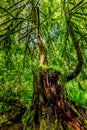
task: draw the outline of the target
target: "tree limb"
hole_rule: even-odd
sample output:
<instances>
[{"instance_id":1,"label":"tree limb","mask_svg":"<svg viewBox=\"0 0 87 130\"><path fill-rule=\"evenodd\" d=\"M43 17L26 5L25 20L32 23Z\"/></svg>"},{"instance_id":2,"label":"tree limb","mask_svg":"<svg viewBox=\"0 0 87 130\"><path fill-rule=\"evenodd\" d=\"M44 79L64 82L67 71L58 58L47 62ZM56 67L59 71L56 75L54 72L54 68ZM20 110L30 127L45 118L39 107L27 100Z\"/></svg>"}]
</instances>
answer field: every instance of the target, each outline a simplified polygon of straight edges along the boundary
<instances>
[{"instance_id":1,"label":"tree limb","mask_svg":"<svg viewBox=\"0 0 87 130\"><path fill-rule=\"evenodd\" d=\"M80 72L82 67L83 61L83 56L79 45L75 36L74 30L71 22L69 21L68 25L68 29L70 34L70 36L72 40L72 42L75 48L77 55L78 59L78 63L74 71L68 75L67 75L66 79L68 80L66 81L69 81L75 78Z\"/></svg>"}]
</instances>

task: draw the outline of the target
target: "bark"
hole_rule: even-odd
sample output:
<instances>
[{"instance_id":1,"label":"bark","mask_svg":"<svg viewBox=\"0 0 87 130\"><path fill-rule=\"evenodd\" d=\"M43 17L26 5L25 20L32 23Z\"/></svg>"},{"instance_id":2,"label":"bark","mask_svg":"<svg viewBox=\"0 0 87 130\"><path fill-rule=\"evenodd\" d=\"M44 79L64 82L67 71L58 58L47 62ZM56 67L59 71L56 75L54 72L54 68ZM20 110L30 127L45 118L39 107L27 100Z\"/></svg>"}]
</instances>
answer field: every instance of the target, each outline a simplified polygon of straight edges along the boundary
<instances>
[{"instance_id":1,"label":"bark","mask_svg":"<svg viewBox=\"0 0 87 130\"><path fill-rule=\"evenodd\" d=\"M36 78L39 76L35 76L34 83L34 88L37 88L38 85L38 91L35 91L33 100L33 104L31 108L31 111L34 111L32 124L31 121L30 123L32 117L29 118L27 127L30 128L30 126L32 130L53 130L51 129L58 130L85 130L84 126L83 125L83 121L82 116L79 110L77 105L73 102L68 99L67 98L65 94L65 90L63 85L59 82L60 80L58 74L58 72L42 72L44 73L40 73L39 78L40 79Z\"/></svg>"}]
</instances>

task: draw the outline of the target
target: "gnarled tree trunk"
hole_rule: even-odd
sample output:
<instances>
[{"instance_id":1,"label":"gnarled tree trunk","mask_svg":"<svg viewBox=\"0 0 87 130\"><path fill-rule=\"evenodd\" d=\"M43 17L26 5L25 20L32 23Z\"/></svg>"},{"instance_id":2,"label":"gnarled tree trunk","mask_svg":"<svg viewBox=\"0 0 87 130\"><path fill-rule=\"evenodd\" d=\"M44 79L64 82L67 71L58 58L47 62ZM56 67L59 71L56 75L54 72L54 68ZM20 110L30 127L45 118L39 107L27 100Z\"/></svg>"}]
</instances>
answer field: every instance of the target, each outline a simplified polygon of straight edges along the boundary
<instances>
[{"instance_id":1,"label":"gnarled tree trunk","mask_svg":"<svg viewBox=\"0 0 87 130\"><path fill-rule=\"evenodd\" d=\"M33 100L33 104L30 111L34 113L29 118L27 125L27 127L29 127L33 130L68 130L85 130L84 125L83 127L83 122L81 114L76 105L76 104L68 99L65 93L65 89L59 81L59 76L57 72L44 72L40 74L40 78L39 79L35 76L34 84L34 88L38 87L38 90L35 89L35 91ZM31 123L32 116L33 118L32 122Z\"/></svg>"}]
</instances>

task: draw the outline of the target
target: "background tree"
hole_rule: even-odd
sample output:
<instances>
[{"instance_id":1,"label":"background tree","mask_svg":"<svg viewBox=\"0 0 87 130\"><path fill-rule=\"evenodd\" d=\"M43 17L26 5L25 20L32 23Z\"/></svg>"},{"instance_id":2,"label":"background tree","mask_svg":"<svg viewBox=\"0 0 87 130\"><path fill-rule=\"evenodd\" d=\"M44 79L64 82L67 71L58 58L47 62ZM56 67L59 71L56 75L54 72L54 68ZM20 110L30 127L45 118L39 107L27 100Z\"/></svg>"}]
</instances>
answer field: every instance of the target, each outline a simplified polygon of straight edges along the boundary
<instances>
[{"instance_id":1,"label":"background tree","mask_svg":"<svg viewBox=\"0 0 87 130\"><path fill-rule=\"evenodd\" d=\"M6 2L4 0L5 4L1 3L0 11L2 20L0 22L1 31L0 35L1 47L1 58L2 56L1 63L1 74L2 72L1 80L2 92L4 88L9 92L9 84L11 83L12 87L14 85L13 94L16 94L17 98L21 97L20 90L21 92L20 86L24 87L26 79L29 80L27 86L34 86L27 88L34 91L33 94L31 107L25 112L22 118L23 128L25 130L29 128L38 130L43 128L43 129L54 129L58 130L65 129L75 129L81 130L85 129L83 125L83 121L81 117L81 112L77 111L76 112L77 106L68 99L65 88L65 84L69 81L73 79L81 72L81 73L75 81L80 79L82 80L87 77L87 75L84 68L86 68L86 58L84 58L84 65L83 62L83 56L86 56L86 49L87 36L86 29L87 29L86 25L87 17L86 19L87 11L86 7L87 5L86 0L76 1L68 1L64 0L62 1L54 0L56 1L45 0L41 1L27 0L22 1L14 1L14 4L12 1ZM11 104L14 100L14 97L11 93L8 93L8 98ZM80 82L79 83L79 88L83 89ZM3 87L7 85L7 88ZM83 63L83 68L81 67ZM25 77L29 77L28 79ZM3 100L6 101L6 99Z\"/></svg>"}]
</instances>

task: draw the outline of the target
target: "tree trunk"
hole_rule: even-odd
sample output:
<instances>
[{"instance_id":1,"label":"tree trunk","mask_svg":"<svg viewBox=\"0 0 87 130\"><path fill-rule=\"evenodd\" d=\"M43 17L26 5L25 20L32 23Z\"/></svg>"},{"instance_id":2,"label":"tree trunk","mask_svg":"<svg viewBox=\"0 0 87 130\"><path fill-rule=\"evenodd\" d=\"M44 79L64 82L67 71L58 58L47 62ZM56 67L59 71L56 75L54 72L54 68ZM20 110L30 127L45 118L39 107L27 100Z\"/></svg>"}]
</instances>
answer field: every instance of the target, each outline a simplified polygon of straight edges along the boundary
<instances>
[{"instance_id":1,"label":"tree trunk","mask_svg":"<svg viewBox=\"0 0 87 130\"><path fill-rule=\"evenodd\" d=\"M32 9L33 23L35 27L35 31L36 33L39 51L40 59L40 69L37 73L33 73L34 85L34 92L31 109L27 112L25 114L23 122L24 126L24 130L28 130L26 129L29 128L32 130L85 130L85 128L83 126L83 122L81 114L78 109L78 108L75 103L66 98L67 97L65 87L60 75L60 73L56 72L52 72L52 71L48 69L46 70L43 69L43 66L47 66L48 64L47 57L43 42L42 37L40 31L40 25L39 8L35 6L35 2L32 0L31 1ZM83 61L83 59L81 51L76 39L73 28L71 22L70 22L68 26L70 26L68 28L72 42L74 46L77 53L78 61L78 63L74 71L65 78L67 82L75 78L79 73L81 69Z\"/></svg>"},{"instance_id":2,"label":"tree trunk","mask_svg":"<svg viewBox=\"0 0 87 130\"><path fill-rule=\"evenodd\" d=\"M44 72L37 75L34 74L34 89L33 104L31 107L30 113L33 113L28 116L27 124L25 130L28 128L31 128L31 130L85 130L83 123L82 116L78 108L75 103L66 98L65 89L63 85L62 87L62 82L59 81L61 81L59 78L58 72ZM26 121L25 122L26 124Z\"/></svg>"}]
</instances>

